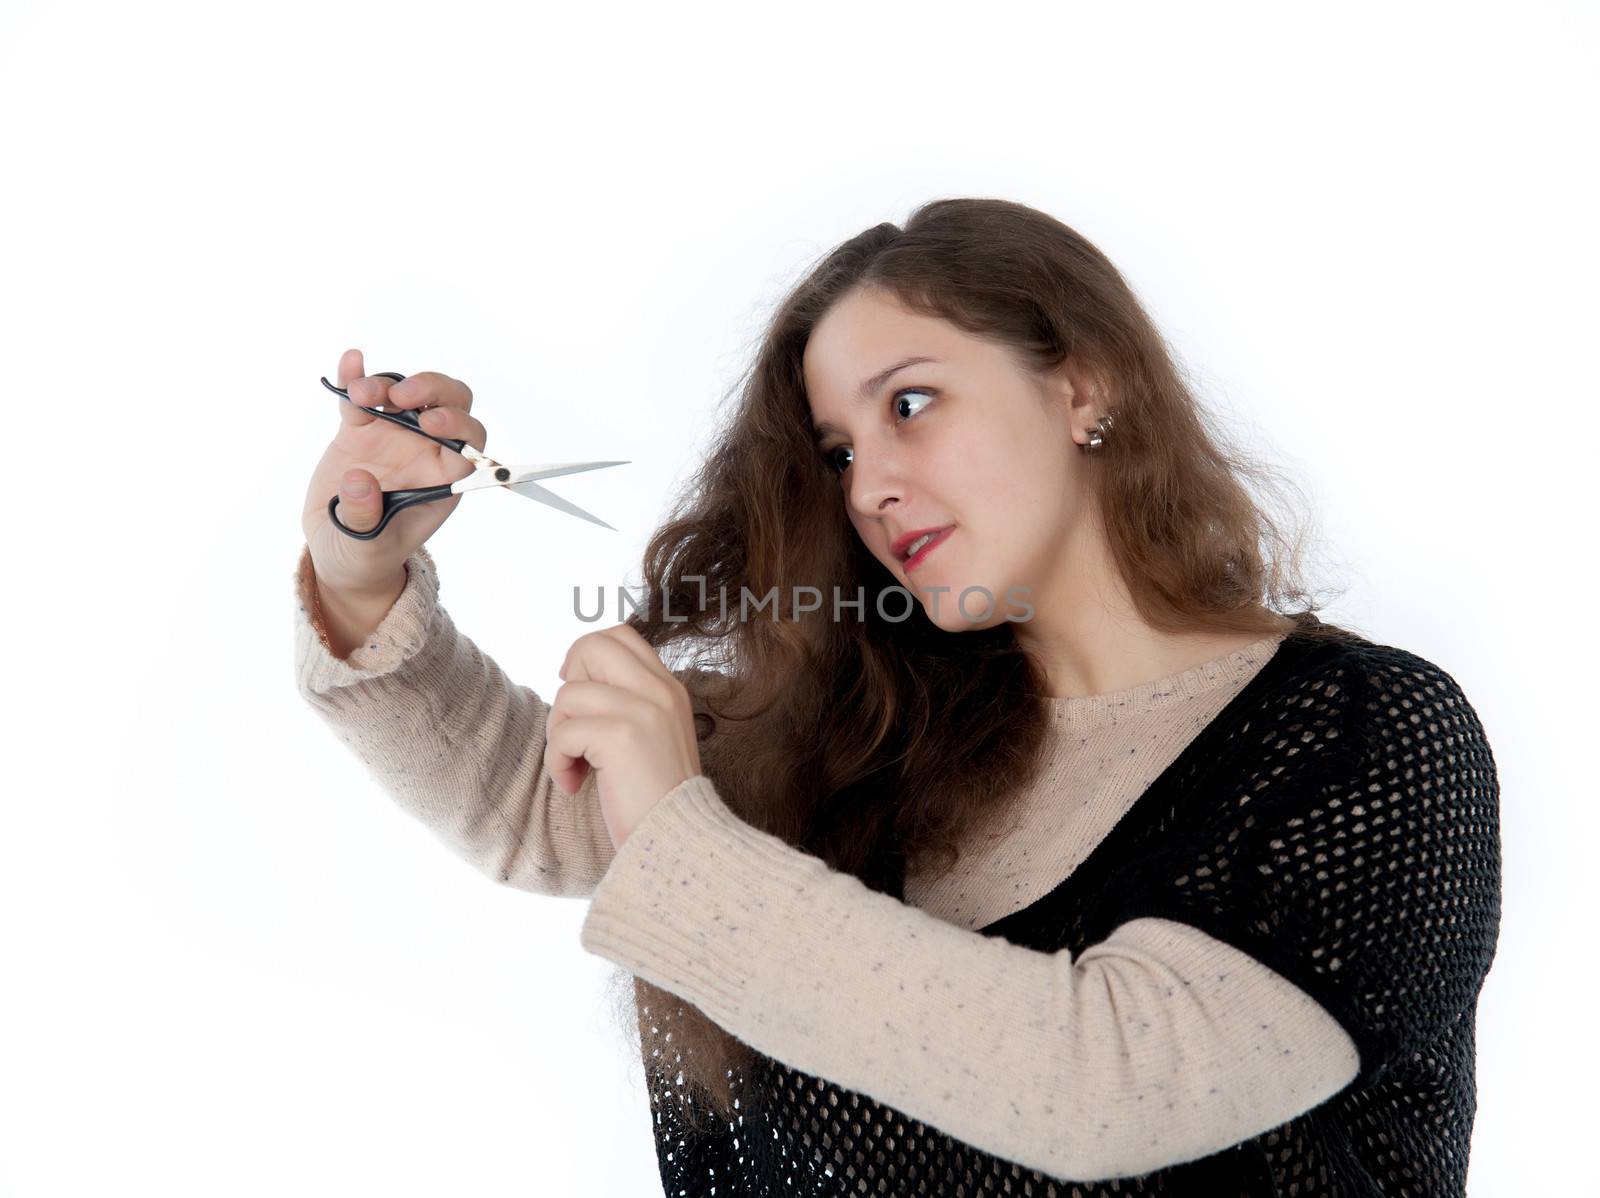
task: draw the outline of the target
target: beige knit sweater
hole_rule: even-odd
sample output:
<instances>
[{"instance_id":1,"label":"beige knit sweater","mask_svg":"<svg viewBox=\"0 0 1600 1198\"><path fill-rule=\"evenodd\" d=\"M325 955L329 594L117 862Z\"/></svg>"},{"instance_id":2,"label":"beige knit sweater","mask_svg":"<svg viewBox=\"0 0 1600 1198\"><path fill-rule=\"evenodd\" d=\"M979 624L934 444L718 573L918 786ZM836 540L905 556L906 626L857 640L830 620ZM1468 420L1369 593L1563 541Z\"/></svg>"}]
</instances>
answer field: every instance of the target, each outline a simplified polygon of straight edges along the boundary
<instances>
[{"instance_id":1,"label":"beige knit sweater","mask_svg":"<svg viewBox=\"0 0 1600 1198\"><path fill-rule=\"evenodd\" d=\"M765 1055L874 1098L982 1149L1060 1177L1121 1177L1208 1155L1284 1123L1342 1090L1357 1075L1357 1049L1337 1022L1299 989L1239 950L1175 921L1136 918L1078 956L1042 953L973 931L1032 903L1072 872L1143 791L1272 655L1277 635L1192 669L1107 695L1049 700L1054 714L1047 766L1011 824L966 844L954 874L935 880L908 875L903 903L737 819L704 774L678 785L637 826L619 853L612 848L589 776L577 796L566 796L543 768L545 700L511 681L453 622L441 604L435 560L422 548L407 561L407 586L377 631L343 661L330 653L313 622L314 572L305 549L296 568L295 663L299 691L398 804L489 878L542 895L591 896L582 947L680 996Z\"/></svg>"}]
</instances>

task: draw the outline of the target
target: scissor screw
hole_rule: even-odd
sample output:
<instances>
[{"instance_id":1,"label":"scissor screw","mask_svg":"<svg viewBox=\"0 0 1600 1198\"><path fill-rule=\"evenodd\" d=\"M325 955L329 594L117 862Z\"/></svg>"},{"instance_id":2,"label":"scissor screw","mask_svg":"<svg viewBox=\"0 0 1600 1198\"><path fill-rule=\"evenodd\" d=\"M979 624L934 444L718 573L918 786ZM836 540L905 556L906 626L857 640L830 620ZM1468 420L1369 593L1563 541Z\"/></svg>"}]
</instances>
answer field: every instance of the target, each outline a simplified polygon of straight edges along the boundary
<instances>
[{"instance_id":1,"label":"scissor screw","mask_svg":"<svg viewBox=\"0 0 1600 1198\"><path fill-rule=\"evenodd\" d=\"M511 473L509 469L502 466L495 470L495 477L498 482L505 482L511 477Z\"/></svg>"}]
</instances>

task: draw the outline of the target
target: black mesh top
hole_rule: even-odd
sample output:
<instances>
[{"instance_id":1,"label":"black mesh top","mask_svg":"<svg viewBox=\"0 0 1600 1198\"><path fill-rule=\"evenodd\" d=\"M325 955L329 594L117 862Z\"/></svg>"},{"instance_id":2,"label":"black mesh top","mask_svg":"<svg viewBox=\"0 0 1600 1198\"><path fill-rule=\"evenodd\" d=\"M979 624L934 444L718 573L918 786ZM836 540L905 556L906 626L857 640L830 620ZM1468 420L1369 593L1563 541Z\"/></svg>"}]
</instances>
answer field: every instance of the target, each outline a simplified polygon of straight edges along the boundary
<instances>
[{"instance_id":1,"label":"black mesh top","mask_svg":"<svg viewBox=\"0 0 1600 1198\"><path fill-rule=\"evenodd\" d=\"M1133 1177L1091 1180L1051 1177L974 1148L894 1109L761 1055L752 1076L729 1079L735 1095L759 1086L764 1099L717 1133L691 1131L680 1121L671 1034L677 1009L645 1011L644 1063L665 1195L1027 1195L1093 1198L1103 1195L1414 1196L1463 1194L1476 1103L1474 1030L1478 995L1495 953L1500 916L1501 870L1497 771L1483 728L1453 677L1413 653L1365 640L1319 641L1291 632L1271 658L1151 785L1076 870L1048 894L980 931L1037 951L1081 953L1133 918L1156 917L1183 922L1248 953L1302 989L1338 1020L1359 1048L1359 1074L1346 1088L1299 1117L1219 1153Z\"/></svg>"}]
</instances>

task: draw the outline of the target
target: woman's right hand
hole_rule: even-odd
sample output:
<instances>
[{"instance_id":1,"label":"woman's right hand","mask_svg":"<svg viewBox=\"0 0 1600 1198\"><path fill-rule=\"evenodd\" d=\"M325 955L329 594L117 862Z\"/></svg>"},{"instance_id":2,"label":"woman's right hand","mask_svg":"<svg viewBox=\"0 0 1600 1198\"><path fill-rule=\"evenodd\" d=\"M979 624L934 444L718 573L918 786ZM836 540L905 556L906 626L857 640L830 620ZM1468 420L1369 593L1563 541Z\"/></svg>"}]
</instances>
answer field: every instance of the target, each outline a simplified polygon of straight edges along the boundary
<instances>
[{"instance_id":1,"label":"woman's right hand","mask_svg":"<svg viewBox=\"0 0 1600 1198\"><path fill-rule=\"evenodd\" d=\"M486 427L469 414L473 393L465 383L436 372L421 372L398 382L385 377L365 376L362 352L351 348L340 357L336 383L347 391L352 402L332 396L339 409L339 429L314 470L305 498L302 527L321 593L355 601L387 594L392 600L404 584L406 559L432 535L459 504L461 495L409 507L395 514L378 537L361 541L334 528L328 513L329 499L338 494L338 520L359 532L376 526L382 506L380 491L445 485L471 474L474 466L463 456L363 410L373 405L418 410L424 429L434 435L462 439L481 451L486 449ZM364 484L367 493L357 496L353 491Z\"/></svg>"}]
</instances>

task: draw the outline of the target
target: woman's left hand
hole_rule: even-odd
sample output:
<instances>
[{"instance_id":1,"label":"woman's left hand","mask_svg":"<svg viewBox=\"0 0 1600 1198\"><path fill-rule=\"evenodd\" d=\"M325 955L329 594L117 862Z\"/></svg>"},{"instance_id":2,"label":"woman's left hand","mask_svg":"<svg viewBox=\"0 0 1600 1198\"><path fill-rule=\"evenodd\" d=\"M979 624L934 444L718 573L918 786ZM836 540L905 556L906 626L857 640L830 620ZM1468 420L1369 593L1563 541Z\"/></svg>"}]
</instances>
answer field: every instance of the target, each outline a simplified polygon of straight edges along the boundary
<instances>
[{"instance_id":1,"label":"woman's left hand","mask_svg":"<svg viewBox=\"0 0 1600 1198\"><path fill-rule=\"evenodd\" d=\"M600 805L613 845L618 850L652 808L676 786L701 772L691 701L687 689L662 663L656 650L630 626L621 624L579 637L569 649L559 675L565 682L556 694L547 717L545 764L558 785L569 795L577 794L590 767L596 770Z\"/></svg>"}]
</instances>

